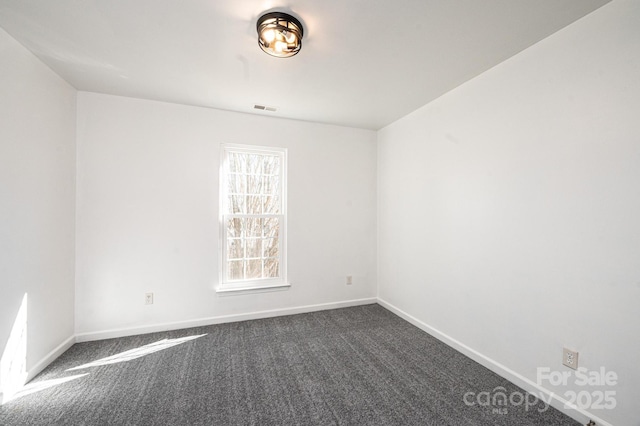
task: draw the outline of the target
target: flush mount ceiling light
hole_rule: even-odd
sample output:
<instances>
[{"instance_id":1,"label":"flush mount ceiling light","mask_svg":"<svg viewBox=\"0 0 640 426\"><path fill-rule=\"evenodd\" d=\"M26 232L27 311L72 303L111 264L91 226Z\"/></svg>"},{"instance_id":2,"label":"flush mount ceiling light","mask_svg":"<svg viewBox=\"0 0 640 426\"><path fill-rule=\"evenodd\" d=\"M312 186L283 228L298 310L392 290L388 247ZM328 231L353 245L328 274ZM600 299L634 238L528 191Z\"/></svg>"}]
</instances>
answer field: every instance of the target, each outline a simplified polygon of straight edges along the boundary
<instances>
[{"instance_id":1,"label":"flush mount ceiling light","mask_svg":"<svg viewBox=\"0 0 640 426\"><path fill-rule=\"evenodd\" d=\"M288 14L280 12L270 12L260 17L257 22L258 42L261 49L266 53L272 56L284 58L294 56L300 51L303 34L303 28L299 20Z\"/></svg>"}]
</instances>

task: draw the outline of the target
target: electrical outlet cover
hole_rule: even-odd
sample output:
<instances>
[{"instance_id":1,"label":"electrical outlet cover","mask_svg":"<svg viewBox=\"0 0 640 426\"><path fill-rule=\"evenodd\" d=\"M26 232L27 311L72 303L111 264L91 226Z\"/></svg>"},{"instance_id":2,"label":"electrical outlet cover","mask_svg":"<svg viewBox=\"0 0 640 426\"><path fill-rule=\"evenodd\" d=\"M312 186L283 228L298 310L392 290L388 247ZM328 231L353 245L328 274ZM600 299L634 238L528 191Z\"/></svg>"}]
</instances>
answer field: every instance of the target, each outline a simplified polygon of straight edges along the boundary
<instances>
[{"instance_id":1,"label":"electrical outlet cover","mask_svg":"<svg viewBox=\"0 0 640 426\"><path fill-rule=\"evenodd\" d=\"M577 369L578 367L578 359L579 353L566 348L563 348L563 359L562 363L566 366L573 369Z\"/></svg>"}]
</instances>

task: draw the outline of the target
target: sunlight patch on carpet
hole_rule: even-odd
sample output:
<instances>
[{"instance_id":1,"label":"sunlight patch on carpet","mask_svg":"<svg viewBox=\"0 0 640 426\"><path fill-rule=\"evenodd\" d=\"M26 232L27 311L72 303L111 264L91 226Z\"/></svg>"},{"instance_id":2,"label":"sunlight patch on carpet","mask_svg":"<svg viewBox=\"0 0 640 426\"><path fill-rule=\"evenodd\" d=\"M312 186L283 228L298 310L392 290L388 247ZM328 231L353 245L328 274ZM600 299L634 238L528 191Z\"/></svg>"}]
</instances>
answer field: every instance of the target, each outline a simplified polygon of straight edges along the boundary
<instances>
[{"instance_id":1,"label":"sunlight patch on carpet","mask_svg":"<svg viewBox=\"0 0 640 426\"><path fill-rule=\"evenodd\" d=\"M173 347L201 337L206 336L206 334L200 334L202 335L189 336L173 339L165 339L137 348L104 358L66 370L67 371L71 371L88 368L113 364L130 361L147 355Z\"/></svg>"}]
</instances>

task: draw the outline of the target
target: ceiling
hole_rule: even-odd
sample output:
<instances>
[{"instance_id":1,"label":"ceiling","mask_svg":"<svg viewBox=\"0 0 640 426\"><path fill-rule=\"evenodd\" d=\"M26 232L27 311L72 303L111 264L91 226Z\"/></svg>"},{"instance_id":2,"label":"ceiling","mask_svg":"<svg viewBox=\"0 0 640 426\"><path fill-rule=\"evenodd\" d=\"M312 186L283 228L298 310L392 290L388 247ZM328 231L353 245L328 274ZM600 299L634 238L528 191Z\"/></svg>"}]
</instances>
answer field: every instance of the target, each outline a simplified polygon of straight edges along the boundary
<instances>
[{"instance_id":1,"label":"ceiling","mask_svg":"<svg viewBox=\"0 0 640 426\"><path fill-rule=\"evenodd\" d=\"M78 90L95 92L378 130L510 57L603 5L609 0L318 0L123 0L0 0L0 26ZM269 57L257 45L256 20L266 10L286 11L301 19L305 31L302 50L297 56L285 59ZM275 112L254 110L255 104L277 107Z\"/></svg>"}]
</instances>

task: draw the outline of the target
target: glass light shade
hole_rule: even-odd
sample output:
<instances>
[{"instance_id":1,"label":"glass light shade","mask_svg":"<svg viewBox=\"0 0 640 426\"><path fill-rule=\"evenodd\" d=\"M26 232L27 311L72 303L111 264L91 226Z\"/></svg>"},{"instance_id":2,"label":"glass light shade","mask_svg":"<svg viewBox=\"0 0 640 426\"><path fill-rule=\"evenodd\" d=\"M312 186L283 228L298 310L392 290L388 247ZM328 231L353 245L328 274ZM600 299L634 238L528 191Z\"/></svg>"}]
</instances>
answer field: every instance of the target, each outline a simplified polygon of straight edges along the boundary
<instances>
[{"instance_id":1,"label":"glass light shade","mask_svg":"<svg viewBox=\"0 0 640 426\"><path fill-rule=\"evenodd\" d=\"M303 33L303 28L299 20L290 15L280 12L271 12L260 17L257 22L258 42L261 49L266 53L272 56L279 57L290 57L296 55L301 49Z\"/></svg>"}]
</instances>

